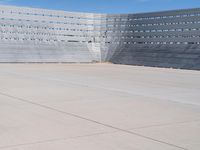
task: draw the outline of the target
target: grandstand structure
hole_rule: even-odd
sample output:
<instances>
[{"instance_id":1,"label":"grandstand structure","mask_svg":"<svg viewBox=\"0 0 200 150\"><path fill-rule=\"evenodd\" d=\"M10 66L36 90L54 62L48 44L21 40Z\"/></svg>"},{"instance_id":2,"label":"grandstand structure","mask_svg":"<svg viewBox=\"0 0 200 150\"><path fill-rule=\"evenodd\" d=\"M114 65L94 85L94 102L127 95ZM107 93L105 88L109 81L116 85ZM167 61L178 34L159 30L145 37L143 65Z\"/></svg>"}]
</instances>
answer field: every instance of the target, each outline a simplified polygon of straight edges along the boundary
<instances>
[{"instance_id":1,"label":"grandstand structure","mask_svg":"<svg viewBox=\"0 0 200 150\"><path fill-rule=\"evenodd\" d=\"M0 5L0 62L16 63L17 62L68 62L66 63L81 62L87 63L96 62L109 62L117 64L122 64L159 67L189 69L200 70L200 8L169 11L134 14L103 14L85 13L69 12L43 9L11 6L6 6Z\"/></svg>"}]
</instances>

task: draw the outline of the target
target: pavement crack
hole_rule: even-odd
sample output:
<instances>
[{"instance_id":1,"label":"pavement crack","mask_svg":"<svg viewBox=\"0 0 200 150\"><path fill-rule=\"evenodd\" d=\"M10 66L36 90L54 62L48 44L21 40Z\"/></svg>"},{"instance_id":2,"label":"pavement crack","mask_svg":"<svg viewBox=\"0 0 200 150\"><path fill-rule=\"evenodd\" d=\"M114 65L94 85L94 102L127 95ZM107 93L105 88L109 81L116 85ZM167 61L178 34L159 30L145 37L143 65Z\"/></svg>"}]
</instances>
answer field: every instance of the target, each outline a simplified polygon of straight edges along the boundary
<instances>
[{"instance_id":1,"label":"pavement crack","mask_svg":"<svg viewBox=\"0 0 200 150\"><path fill-rule=\"evenodd\" d=\"M185 148L171 143L160 140L147 136L131 131L124 129L119 128L108 124L104 123L88 118L75 114L63 111L64 110L60 110L46 105L38 103L32 101L17 97L18 96L14 96L6 93L0 92L0 95L2 95L10 98L15 100L22 101L22 102L30 104L43 108L59 113L66 114L64 115L70 116L84 120L100 125L106 127L120 131L136 136L152 141L166 145L180 149L185 150L189 150Z\"/></svg>"},{"instance_id":2,"label":"pavement crack","mask_svg":"<svg viewBox=\"0 0 200 150\"><path fill-rule=\"evenodd\" d=\"M126 129L129 130L142 129L154 127L158 127L169 126L179 124L185 124L193 122L199 122L200 120L200 119L196 119L198 120L191 120L176 122L167 123L163 124L165 123L161 124L156 124L145 126L138 127Z\"/></svg>"},{"instance_id":3,"label":"pavement crack","mask_svg":"<svg viewBox=\"0 0 200 150\"><path fill-rule=\"evenodd\" d=\"M27 146L39 144L49 143L53 142L64 141L72 139L76 139L81 138L90 137L98 135L108 134L109 133L113 133L117 131L113 131L111 132L102 132L90 134L78 136L69 137L65 138L57 138L44 140L32 142L17 144L12 145L0 146L0 150L1 149L16 148L17 147Z\"/></svg>"}]
</instances>

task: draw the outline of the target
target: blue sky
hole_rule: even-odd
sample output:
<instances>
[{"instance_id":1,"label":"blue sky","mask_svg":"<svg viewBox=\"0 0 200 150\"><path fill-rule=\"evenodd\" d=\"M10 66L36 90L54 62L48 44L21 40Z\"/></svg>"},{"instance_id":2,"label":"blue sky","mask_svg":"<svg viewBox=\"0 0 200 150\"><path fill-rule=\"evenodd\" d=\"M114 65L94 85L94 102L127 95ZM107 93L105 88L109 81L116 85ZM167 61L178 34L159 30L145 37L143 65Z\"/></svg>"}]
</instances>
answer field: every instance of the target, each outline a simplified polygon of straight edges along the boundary
<instances>
[{"instance_id":1,"label":"blue sky","mask_svg":"<svg viewBox=\"0 0 200 150\"><path fill-rule=\"evenodd\" d=\"M186 8L195 8L200 7L200 0L0 0L0 4L9 5L25 6L41 8L54 9L70 11L90 12L109 13L130 13L147 12L165 10L181 9Z\"/></svg>"}]
</instances>

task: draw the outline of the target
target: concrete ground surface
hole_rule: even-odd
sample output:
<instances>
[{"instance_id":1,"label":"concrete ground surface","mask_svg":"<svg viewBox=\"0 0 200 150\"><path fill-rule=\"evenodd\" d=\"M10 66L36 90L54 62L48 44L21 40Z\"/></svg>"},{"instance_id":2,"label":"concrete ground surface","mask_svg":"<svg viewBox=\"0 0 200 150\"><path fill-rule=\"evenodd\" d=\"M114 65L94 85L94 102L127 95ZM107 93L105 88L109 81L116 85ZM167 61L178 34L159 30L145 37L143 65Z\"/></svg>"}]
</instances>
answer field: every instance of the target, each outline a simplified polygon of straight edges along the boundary
<instances>
[{"instance_id":1,"label":"concrete ground surface","mask_svg":"<svg viewBox=\"0 0 200 150\"><path fill-rule=\"evenodd\" d=\"M180 70L130 66L107 64L0 64L0 150L95 150L200 150L200 71Z\"/></svg>"}]
</instances>

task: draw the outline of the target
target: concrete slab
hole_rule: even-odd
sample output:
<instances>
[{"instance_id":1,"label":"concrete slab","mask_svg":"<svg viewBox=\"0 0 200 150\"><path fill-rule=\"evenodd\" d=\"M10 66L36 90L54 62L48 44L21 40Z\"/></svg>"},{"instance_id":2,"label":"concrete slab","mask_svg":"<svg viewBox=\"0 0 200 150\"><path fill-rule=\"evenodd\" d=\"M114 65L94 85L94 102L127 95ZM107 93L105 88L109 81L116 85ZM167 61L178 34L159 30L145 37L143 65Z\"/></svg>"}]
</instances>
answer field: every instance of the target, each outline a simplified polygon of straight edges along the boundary
<instances>
[{"instance_id":1,"label":"concrete slab","mask_svg":"<svg viewBox=\"0 0 200 150\"><path fill-rule=\"evenodd\" d=\"M134 132L144 135L156 138L158 138L163 141L165 141L169 143L173 143L186 148L187 149L195 150L199 150L200 144L200 140L199 136L200 130L200 121L192 121L188 122L185 122L172 124L168 124L159 126L159 125L146 128L137 129L131 130Z\"/></svg>"},{"instance_id":2,"label":"concrete slab","mask_svg":"<svg viewBox=\"0 0 200 150\"><path fill-rule=\"evenodd\" d=\"M18 101L13 100L12 98L8 98L4 96L0 96L0 103L1 107L0 112L0 116L1 120L0 125L0 149L12 145L17 145L21 144L54 139L59 139L90 135L101 133L105 133L113 131L113 129L96 124L82 119L78 119L72 116L63 114L58 112L47 109Z\"/></svg>"},{"instance_id":3,"label":"concrete slab","mask_svg":"<svg viewBox=\"0 0 200 150\"><path fill-rule=\"evenodd\" d=\"M198 149L200 141L199 130L198 126L200 121L200 72L196 71L165 69L106 64L0 64L0 149L57 149L137 149L146 150L161 149L165 150L172 149ZM185 131L184 135L181 131Z\"/></svg>"},{"instance_id":4,"label":"concrete slab","mask_svg":"<svg viewBox=\"0 0 200 150\"><path fill-rule=\"evenodd\" d=\"M53 150L57 149L62 150L70 149L81 150L85 150L89 149L94 150L101 150L103 149L108 150L112 149L117 150L136 150L140 149L145 150L153 150L157 149L162 150L179 150L179 148L176 148L171 146L158 143L150 141L146 139L140 137L119 132L120 133L103 134L99 134L91 136L77 137L73 138L53 140L38 142L33 143L29 143L21 145L9 146L5 148L8 150L42 150L44 149Z\"/></svg>"}]
</instances>

